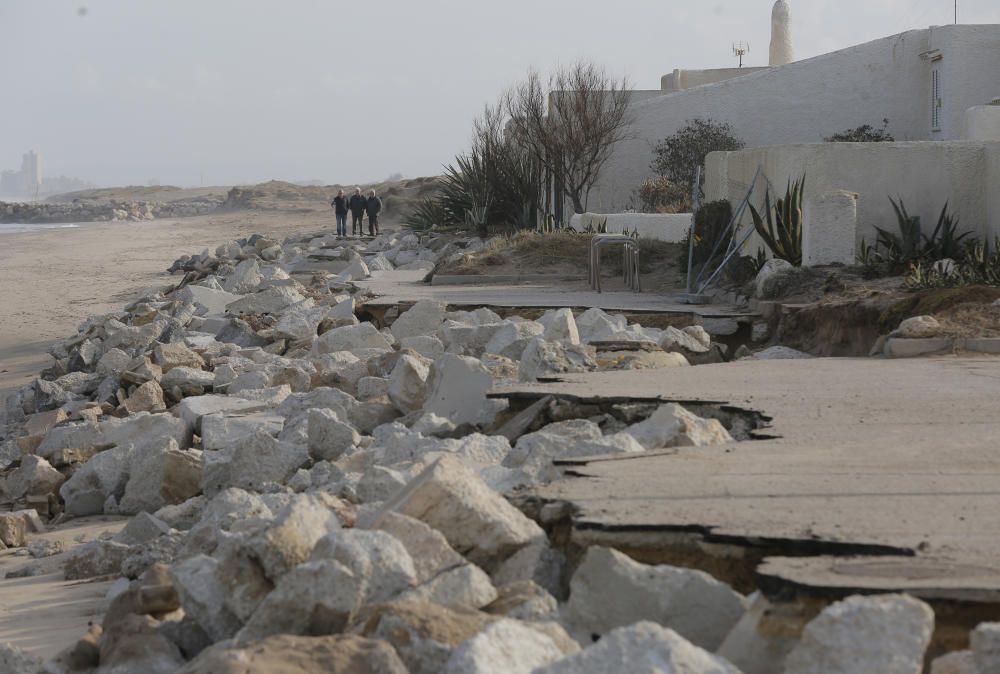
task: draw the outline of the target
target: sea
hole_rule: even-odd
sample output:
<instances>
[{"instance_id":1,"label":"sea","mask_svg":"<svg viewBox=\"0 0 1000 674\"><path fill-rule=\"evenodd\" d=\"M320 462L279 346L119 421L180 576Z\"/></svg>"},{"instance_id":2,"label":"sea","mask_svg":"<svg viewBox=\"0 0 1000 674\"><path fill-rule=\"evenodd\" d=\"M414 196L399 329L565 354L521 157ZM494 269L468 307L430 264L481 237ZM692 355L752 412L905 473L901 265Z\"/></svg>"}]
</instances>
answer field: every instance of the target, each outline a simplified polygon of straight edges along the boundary
<instances>
[{"instance_id":1,"label":"sea","mask_svg":"<svg viewBox=\"0 0 1000 674\"><path fill-rule=\"evenodd\" d=\"M0 235L5 234L25 233L58 229L70 229L79 228L80 224L70 223L56 223L36 224L14 223L4 224L0 223Z\"/></svg>"}]
</instances>

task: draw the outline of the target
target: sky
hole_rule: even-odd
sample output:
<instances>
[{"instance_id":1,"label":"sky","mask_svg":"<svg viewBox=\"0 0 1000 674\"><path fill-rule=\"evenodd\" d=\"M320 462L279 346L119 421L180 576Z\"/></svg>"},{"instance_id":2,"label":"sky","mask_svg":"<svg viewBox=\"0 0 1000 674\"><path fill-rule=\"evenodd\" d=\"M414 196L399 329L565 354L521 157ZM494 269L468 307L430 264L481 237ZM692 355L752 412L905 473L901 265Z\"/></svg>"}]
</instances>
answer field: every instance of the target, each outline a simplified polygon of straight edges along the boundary
<instances>
[{"instance_id":1,"label":"sky","mask_svg":"<svg viewBox=\"0 0 1000 674\"><path fill-rule=\"evenodd\" d=\"M733 67L732 42L750 42L747 65L767 64L771 0L387 0L0 0L0 169L17 169L22 154L32 148L42 153L47 176L66 175L105 185L161 183L187 186L244 184L276 179L348 183L375 181L397 173L410 177L435 174L466 146L474 116L531 68L545 72L580 59L596 62L640 89L657 89L661 76L677 68ZM953 0L790 0L797 57L805 58L915 28L953 22ZM961 23L1000 23L1000 0L959 0Z\"/></svg>"}]
</instances>

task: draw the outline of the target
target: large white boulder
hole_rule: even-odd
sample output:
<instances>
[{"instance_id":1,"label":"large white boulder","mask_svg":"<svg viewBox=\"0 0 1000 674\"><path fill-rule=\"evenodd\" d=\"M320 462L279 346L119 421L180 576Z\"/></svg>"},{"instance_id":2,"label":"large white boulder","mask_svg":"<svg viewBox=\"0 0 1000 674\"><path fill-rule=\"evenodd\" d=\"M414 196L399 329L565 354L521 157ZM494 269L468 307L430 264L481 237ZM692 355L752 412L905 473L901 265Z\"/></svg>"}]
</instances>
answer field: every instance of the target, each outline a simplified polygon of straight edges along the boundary
<instances>
[{"instance_id":1,"label":"large white boulder","mask_svg":"<svg viewBox=\"0 0 1000 674\"><path fill-rule=\"evenodd\" d=\"M385 512L378 518L377 529L393 536L402 543L409 553L413 561L415 573L415 579L418 584L427 582L443 571L463 565L465 561L448 543L443 534L421 521L403 514L394 512Z\"/></svg>"},{"instance_id":2,"label":"large white boulder","mask_svg":"<svg viewBox=\"0 0 1000 674\"><path fill-rule=\"evenodd\" d=\"M575 319L581 340L585 342L606 341L614 339L617 334L625 332L628 328L626 317L619 315L610 315L596 307L587 310Z\"/></svg>"},{"instance_id":3,"label":"large white boulder","mask_svg":"<svg viewBox=\"0 0 1000 674\"><path fill-rule=\"evenodd\" d=\"M237 636L237 643L246 644L274 635L334 634L343 630L352 614L362 606L364 599L364 580L336 560L325 559L301 564L280 578L274 590L264 598Z\"/></svg>"},{"instance_id":4,"label":"large white boulder","mask_svg":"<svg viewBox=\"0 0 1000 674\"><path fill-rule=\"evenodd\" d=\"M883 595L879 596L854 596L829 606L807 625L798 644L786 659L785 674L918 674L923 671L924 655L934 628L934 613L926 603L907 595Z\"/></svg>"},{"instance_id":5,"label":"large white boulder","mask_svg":"<svg viewBox=\"0 0 1000 674\"><path fill-rule=\"evenodd\" d=\"M239 263L233 272L228 276L223 284L223 289L229 293L244 294L249 293L256 289L264 279L258 262L256 258L250 258Z\"/></svg>"},{"instance_id":6,"label":"large white boulder","mask_svg":"<svg viewBox=\"0 0 1000 674\"><path fill-rule=\"evenodd\" d=\"M580 344L580 333L572 311L566 308L545 312L545 314L537 320L544 328L543 338L547 341L560 341L575 344Z\"/></svg>"},{"instance_id":7,"label":"large white boulder","mask_svg":"<svg viewBox=\"0 0 1000 674\"><path fill-rule=\"evenodd\" d=\"M309 452L305 446L280 441L261 429L245 441L224 450L204 453L203 491L206 495L211 496L226 488L235 487L244 489L259 490L267 483L283 484L294 475L296 471L309 461Z\"/></svg>"},{"instance_id":8,"label":"large white boulder","mask_svg":"<svg viewBox=\"0 0 1000 674\"><path fill-rule=\"evenodd\" d=\"M319 336L313 347L318 355L343 351L354 351L364 349L377 349L388 350L392 348L390 344L382 333L369 322L365 322L358 325L351 325L333 329Z\"/></svg>"},{"instance_id":9,"label":"large white boulder","mask_svg":"<svg viewBox=\"0 0 1000 674\"><path fill-rule=\"evenodd\" d=\"M549 425L536 432L522 436L502 463L505 467L519 469L534 480L549 481L560 478L561 473L553 464L554 459L643 452L645 448L628 433L620 433L604 436L598 424L585 419L576 419Z\"/></svg>"},{"instance_id":10,"label":"large white boulder","mask_svg":"<svg viewBox=\"0 0 1000 674\"><path fill-rule=\"evenodd\" d=\"M430 368L424 361L411 355L404 355L400 356L389 377L389 397L393 404L402 412L407 413L421 409L426 401Z\"/></svg>"},{"instance_id":11,"label":"large white boulder","mask_svg":"<svg viewBox=\"0 0 1000 674\"><path fill-rule=\"evenodd\" d=\"M485 347L484 352L502 356L516 360L520 359L528 343L534 338L540 336L545 332L545 328L539 323L532 321L505 321L502 327L496 331Z\"/></svg>"},{"instance_id":12,"label":"large white boulder","mask_svg":"<svg viewBox=\"0 0 1000 674\"><path fill-rule=\"evenodd\" d=\"M343 529L331 532L319 540L312 551L311 561L334 560L342 564L363 581L363 603L377 603L386 601L416 584L416 572L413 560L405 546L391 534L380 530Z\"/></svg>"},{"instance_id":13,"label":"large white boulder","mask_svg":"<svg viewBox=\"0 0 1000 674\"><path fill-rule=\"evenodd\" d=\"M668 566L651 566L642 564L613 549L594 546L589 549L571 581L569 600L565 608L565 616L572 630L583 636L602 635L614 629L645 620L653 621L671 629L698 646L713 651L718 648L728 633L743 615L745 608L742 596L704 572Z\"/></svg>"},{"instance_id":14,"label":"large white boulder","mask_svg":"<svg viewBox=\"0 0 1000 674\"><path fill-rule=\"evenodd\" d=\"M516 620L504 619L493 623L454 650L442 670L442 674L493 674L501 672L505 674L530 674L538 667L560 660L564 653L549 636L526 624Z\"/></svg>"},{"instance_id":15,"label":"large white boulder","mask_svg":"<svg viewBox=\"0 0 1000 674\"><path fill-rule=\"evenodd\" d=\"M428 392L424 410L449 420L457 425L465 423L475 424L480 418L486 405L486 394L492 387L492 378L488 370L475 358L446 354L437 360L431 367L428 379Z\"/></svg>"},{"instance_id":16,"label":"large white boulder","mask_svg":"<svg viewBox=\"0 0 1000 674\"><path fill-rule=\"evenodd\" d=\"M697 417L678 404L669 403L663 405L646 420L628 427L627 433L636 439L640 445L646 449L653 449L682 446L693 446L697 447L724 444L734 440L718 420Z\"/></svg>"},{"instance_id":17,"label":"large white boulder","mask_svg":"<svg viewBox=\"0 0 1000 674\"><path fill-rule=\"evenodd\" d=\"M202 471L202 452L198 450L180 450L174 439L169 439L163 446L135 452L131 458L130 475L118 507L120 514L135 514L141 512L154 512L163 506L179 504L201 493Z\"/></svg>"},{"instance_id":18,"label":"large white boulder","mask_svg":"<svg viewBox=\"0 0 1000 674\"><path fill-rule=\"evenodd\" d=\"M217 577L218 561L205 555L196 555L170 567L170 576L186 616L190 616L214 642L232 638L240 628L240 620L227 608L225 599L226 590Z\"/></svg>"},{"instance_id":19,"label":"large white boulder","mask_svg":"<svg viewBox=\"0 0 1000 674\"><path fill-rule=\"evenodd\" d=\"M335 461L349 449L358 445L361 440L360 434L350 425L341 421L338 414L331 410L320 408L309 409L308 418L308 434L309 454L315 459L320 460Z\"/></svg>"},{"instance_id":20,"label":"large white boulder","mask_svg":"<svg viewBox=\"0 0 1000 674\"><path fill-rule=\"evenodd\" d=\"M1000 672L1000 623L983 623L977 626L970 634L970 645L976 666L981 674L995 674Z\"/></svg>"},{"instance_id":21,"label":"large white boulder","mask_svg":"<svg viewBox=\"0 0 1000 674\"><path fill-rule=\"evenodd\" d=\"M533 674L606 674L612 672L626 672L630 674L740 674L739 670L721 657L717 657L689 642L674 631L652 622L640 622L633 625L617 629L604 636L601 640L578 653L546 666L535 669Z\"/></svg>"},{"instance_id":22,"label":"large white boulder","mask_svg":"<svg viewBox=\"0 0 1000 674\"><path fill-rule=\"evenodd\" d=\"M441 326L445 318L446 305L442 303L428 300L424 300L416 303L409 309L400 315L393 323L390 330L395 338L401 341L406 338L434 335Z\"/></svg>"},{"instance_id":23,"label":"large white boulder","mask_svg":"<svg viewBox=\"0 0 1000 674\"><path fill-rule=\"evenodd\" d=\"M440 531L455 550L477 564L496 564L525 546L544 537L542 529L489 487L472 471L455 458L446 456L439 459L408 484L406 488L383 507L382 513L397 512L417 519Z\"/></svg>"},{"instance_id":24,"label":"large white boulder","mask_svg":"<svg viewBox=\"0 0 1000 674\"><path fill-rule=\"evenodd\" d=\"M539 336L528 343L522 355L519 368L520 380L526 382L535 381L542 377L548 377L566 373L593 371L598 367L591 350L578 344L547 341Z\"/></svg>"},{"instance_id":25,"label":"large white boulder","mask_svg":"<svg viewBox=\"0 0 1000 674\"><path fill-rule=\"evenodd\" d=\"M794 269L793 265L785 260L775 258L768 261L762 266L755 279L756 297L761 298L766 296L768 282L773 278Z\"/></svg>"}]
</instances>

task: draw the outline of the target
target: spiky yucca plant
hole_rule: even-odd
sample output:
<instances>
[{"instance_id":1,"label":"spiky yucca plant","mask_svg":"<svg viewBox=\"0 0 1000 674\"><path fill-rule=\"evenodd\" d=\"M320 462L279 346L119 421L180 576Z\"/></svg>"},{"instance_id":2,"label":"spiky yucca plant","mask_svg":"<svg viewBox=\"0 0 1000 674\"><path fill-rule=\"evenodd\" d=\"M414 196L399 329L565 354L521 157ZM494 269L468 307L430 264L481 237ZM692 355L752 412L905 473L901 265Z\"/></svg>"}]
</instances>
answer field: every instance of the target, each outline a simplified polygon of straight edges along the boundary
<instances>
[{"instance_id":1,"label":"spiky yucca plant","mask_svg":"<svg viewBox=\"0 0 1000 674\"><path fill-rule=\"evenodd\" d=\"M775 257L787 261L795 266L802 266L802 236L803 214L802 204L805 181L804 177L794 182L789 181L785 197L776 200L772 209L770 189L765 190L763 215L750 203L749 208L755 229Z\"/></svg>"}]
</instances>

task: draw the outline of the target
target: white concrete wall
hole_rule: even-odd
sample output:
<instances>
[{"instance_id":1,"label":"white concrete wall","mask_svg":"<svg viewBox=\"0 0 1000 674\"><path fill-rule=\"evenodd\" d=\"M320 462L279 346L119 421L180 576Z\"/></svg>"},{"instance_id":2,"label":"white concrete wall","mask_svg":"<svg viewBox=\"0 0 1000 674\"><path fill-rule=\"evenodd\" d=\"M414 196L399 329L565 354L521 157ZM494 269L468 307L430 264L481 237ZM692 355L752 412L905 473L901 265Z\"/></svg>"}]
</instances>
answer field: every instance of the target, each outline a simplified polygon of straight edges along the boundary
<instances>
[{"instance_id":1,"label":"white concrete wall","mask_svg":"<svg viewBox=\"0 0 1000 674\"><path fill-rule=\"evenodd\" d=\"M856 243L874 243L877 226L896 231L896 220L889 197L902 198L910 214L920 216L926 233L932 230L945 203L949 202L951 211L960 218L962 230L971 230L980 238L992 239L1000 234L1000 143L947 142L872 143L830 143L776 146L726 153L712 153L707 161L706 196L709 200L728 199L735 204L743 198L759 165L772 184L774 191L784 195L787 182L806 176L805 198L837 190L859 193ZM759 207L763 200L763 185L759 185L751 202ZM752 254L760 244L755 236L746 248ZM742 221L750 227L752 223L748 213Z\"/></svg>"},{"instance_id":2,"label":"white concrete wall","mask_svg":"<svg viewBox=\"0 0 1000 674\"><path fill-rule=\"evenodd\" d=\"M674 243L682 241L689 230L692 222L692 214L649 214L633 213L603 214L588 213L581 215L577 214L572 216L569 227L578 231L585 231L590 223L595 227L607 217L607 233L621 233L626 229L630 232L638 230L641 238L653 239Z\"/></svg>"},{"instance_id":3,"label":"white concrete wall","mask_svg":"<svg viewBox=\"0 0 1000 674\"><path fill-rule=\"evenodd\" d=\"M990 105L986 106L976 106L966 111L962 136L963 140L990 142L1000 142L1000 105Z\"/></svg>"},{"instance_id":4,"label":"white concrete wall","mask_svg":"<svg viewBox=\"0 0 1000 674\"><path fill-rule=\"evenodd\" d=\"M665 93L669 93L730 80L757 72L768 70L767 66L761 67L728 68L720 69L695 70L677 69L661 78L661 90Z\"/></svg>"},{"instance_id":5,"label":"white concrete wall","mask_svg":"<svg viewBox=\"0 0 1000 674\"><path fill-rule=\"evenodd\" d=\"M880 125L883 118L890 119L890 132L900 141L960 138L966 109L991 102L1000 84L1000 25L982 26L951 26L911 31L828 54L736 78L638 102L633 108L636 118L633 139L620 144L590 196L589 209L604 212L619 212L637 203L633 192L652 172L650 168L655 144L697 117L730 123L749 148L788 143L815 143L835 133L864 124ZM935 48L941 51L943 101L941 133L931 133L931 61L924 56Z\"/></svg>"}]
</instances>

